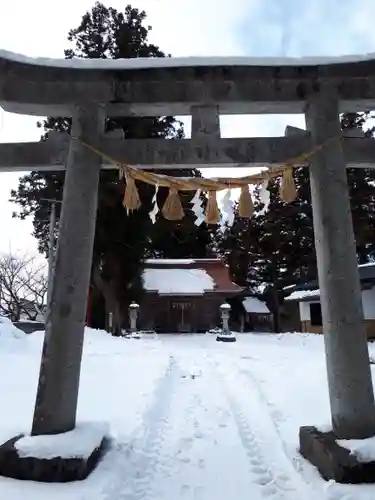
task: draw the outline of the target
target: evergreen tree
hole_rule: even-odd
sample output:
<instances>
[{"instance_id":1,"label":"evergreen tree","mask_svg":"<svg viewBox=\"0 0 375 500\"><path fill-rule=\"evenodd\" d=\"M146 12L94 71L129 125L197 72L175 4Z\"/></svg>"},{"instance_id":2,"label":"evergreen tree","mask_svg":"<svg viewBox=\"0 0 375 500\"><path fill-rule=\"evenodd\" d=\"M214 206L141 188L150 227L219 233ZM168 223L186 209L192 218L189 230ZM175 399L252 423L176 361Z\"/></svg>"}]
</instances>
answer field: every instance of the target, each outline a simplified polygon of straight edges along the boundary
<instances>
[{"instance_id":1,"label":"evergreen tree","mask_svg":"<svg viewBox=\"0 0 375 500\"><path fill-rule=\"evenodd\" d=\"M205 256L211 240L211 233L205 225L197 231L192 222L192 213L187 209L187 215L179 224L171 223L160 217L153 226L148 214L151 209L151 201L154 194L153 188L143 183L137 184L142 202L141 209L128 215L122 205L124 183L118 179L118 171L102 171L100 177L99 199L93 260L92 283L101 294L95 293L96 304L100 295L104 297L107 310L113 312L115 324L118 332L127 316L127 306L131 300L139 300L142 293L142 274L144 257L156 252L161 256ZM65 58L95 58L106 59L146 57L166 57L156 45L148 43L147 37L151 27L143 25L147 14L129 5L121 12L97 2L90 12L85 13L78 27L69 31L68 40L72 46L65 51ZM12 190L11 200L19 205L20 211L14 215L21 218L33 216L34 234L38 241L40 252L48 254L48 205L42 200L46 198L62 200L64 172L32 172L20 179L18 190ZM146 117L112 117L107 119L105 125L106 131L121 130L125 139L132 138L180 138L184 136L182 126L171 117L152 118ZM71 117L48 117L39 127L43 127L46 139L50 131L64 131L70 133ZM163 172L173 175L200 175L196 170ZM158 198L160 207L166 197L166 190L161 189ZM191 195L184 197L185 205L190 201Z\"/></svg>"},{"instance_id":2,"label":"evergreen tree","mask_svg":"<svg viewBox=\"0 0 375 500\"><path fill-rule=\"evenodd\" d=\"M262 204L256 205L254 214L251 220L237 219L231 229L227 227L219 239L219 251L226 256L235 282L253 291L259 291L260 286L266 290L266 298L275 317L275 329L279 326L279 304L283 299L282 289L290 284L317 279L316 259L309 177L308 167L294 169L294 176L298 191L298 196L295 202L288 204L281 201L278 194L280 178L269 181L270 203L268 211L262 215ZM367 261L374 250L375 232L374 216L375 196L375 173L373 169L349 168L347 172L358 259L362 263ZM354 113L342 115L342 129L362 129L370 115L366 113ZM375 130L369 129L364 133L370 137ZM259 193L256 188L254 196L259 203Z\"/></svg>"},{"instance_id":3,"label":"evergreen tree","mask_svg":"<svg viewBox=\"0 0 375 500\"><path fill-rule=\"evenodd\" d=\"M375 169L351 168L347 171L351 205L357 252L358 262L362 264L368 262L370 253L375 251ZM363 130L369 120L372 116L370 112L364 113L348 113L342 116L342 129L356 129ZM373 126L365 130L364 136L371 137L374 135L375 127Z\"/></svg>"}]
</instances>

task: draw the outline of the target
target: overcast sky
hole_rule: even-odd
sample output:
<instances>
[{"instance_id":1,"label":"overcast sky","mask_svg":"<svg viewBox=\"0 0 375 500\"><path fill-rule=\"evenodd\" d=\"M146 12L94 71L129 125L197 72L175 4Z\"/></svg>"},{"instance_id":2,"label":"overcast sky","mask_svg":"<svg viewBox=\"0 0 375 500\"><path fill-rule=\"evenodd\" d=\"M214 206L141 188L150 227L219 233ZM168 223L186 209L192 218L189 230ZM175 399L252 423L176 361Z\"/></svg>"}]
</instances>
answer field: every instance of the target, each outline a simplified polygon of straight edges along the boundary
<instances>
[{"instance_id":1,"label":"overcast sky","mask_svg":"<svg viewBox=\"0 0 375 500\"><path fill-rule=\"evenodd\" d=\"M121 10L129 3L147 11L149 23L153 28L149 39L174 56L292 56L337 55L375 52L375 31L373 25L375 18L375 0L310 0L306 2L299 0L136 0L132 1L104 0L105 4ZM63 57L64 48L69 47L66 38L68 31L78 25L83 14L94 5L94 0L66 0L59 2L48 0L15 0L1 2L0 48L30 56ZM31 221L22 222L11 218L13 206L8 203L10 189L17 187L19 174L1 174L0 191L0 252L10 250L27 250L36 253L36 242L31 236L32 228ZM222 135L228 137L282 135L286 124L304 126L303 116L278 116L226 117L222 119ZM40 133L35 124L37 120L32 117L4 113L0 107L0 142L39 141Z\"/></svg>"}]
</instances>

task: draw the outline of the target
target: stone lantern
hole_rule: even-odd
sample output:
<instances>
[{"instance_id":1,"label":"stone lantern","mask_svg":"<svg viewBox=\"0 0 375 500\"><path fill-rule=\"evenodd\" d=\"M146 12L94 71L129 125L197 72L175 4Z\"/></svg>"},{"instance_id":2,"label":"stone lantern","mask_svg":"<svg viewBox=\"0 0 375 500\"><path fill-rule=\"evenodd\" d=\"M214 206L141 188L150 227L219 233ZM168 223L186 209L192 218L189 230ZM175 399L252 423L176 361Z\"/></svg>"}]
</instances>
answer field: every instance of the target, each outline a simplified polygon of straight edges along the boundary
<instances>
[{"instance_id":1,"label":"stone lantern","mask_svg":"<svg viewBox=\"0 0 375 500\"><path fill-rule=\"evenodd\" d=\"M138 334L137 332L137 321L139 310L139 305L133 301L129 306L129 312L130 332L132 338L140 338L139 332Z\"/></svg>"},{"instance_id":2,"label":"stone lantern","mask_svg":"<svg viewBox=\"0 0 375 500\"><path fill-rule=\"evenodd\" d=\"M230 331L229 326L229 319L230 315L231 307L228 303L224 303L220 306L220 310L222 322L222 332L218 334L216 339L217 341L228 342L235 342L236 338L234 334Z\"/></svg>"}]
</instances>

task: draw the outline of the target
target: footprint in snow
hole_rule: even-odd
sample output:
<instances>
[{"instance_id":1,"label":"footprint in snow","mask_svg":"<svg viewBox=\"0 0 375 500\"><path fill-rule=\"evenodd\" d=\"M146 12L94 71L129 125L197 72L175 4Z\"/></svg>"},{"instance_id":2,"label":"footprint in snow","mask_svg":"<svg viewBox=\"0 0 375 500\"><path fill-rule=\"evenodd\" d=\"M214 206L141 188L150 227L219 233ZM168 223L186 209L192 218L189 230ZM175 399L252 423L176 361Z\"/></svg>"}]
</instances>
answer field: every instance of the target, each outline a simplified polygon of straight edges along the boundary
<instances>
[{"instance_id":1,"label":"footprint in snow","mask_svg":"<svg viewBox=\"0 0 375 500\"><path fill-rule=\"evenodd\" d=\"M189 438L184 438L180 439L179 444L179 446L183 449L180 449L178 453L180 453L183 451L185 451L191 448L193 442L193 438L191 437L187 437Z\"/></svg>"},{"instance_id":2,"label":"footprint in snow","mask_svg":"<svg viewBox=\"0 0 375 500\"><path fill-rule=\"evenodd\" d=\"M271 475L269 473L265 473L260 476L253 481L254 483L259 485L261 486L265 486L269 484L272 480L273 479Z\"/></svg>"}]
</instances>

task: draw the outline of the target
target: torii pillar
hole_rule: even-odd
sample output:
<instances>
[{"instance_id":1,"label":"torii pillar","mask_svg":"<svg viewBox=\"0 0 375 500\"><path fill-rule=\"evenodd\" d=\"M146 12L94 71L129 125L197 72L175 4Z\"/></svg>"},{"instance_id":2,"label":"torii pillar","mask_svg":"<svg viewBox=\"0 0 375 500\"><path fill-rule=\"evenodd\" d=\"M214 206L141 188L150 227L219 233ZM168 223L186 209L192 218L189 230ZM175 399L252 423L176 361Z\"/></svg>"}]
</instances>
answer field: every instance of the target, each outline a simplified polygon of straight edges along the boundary
<instances>
[{"instance_id":1,"label":"torii pillar","mask_svg":"<svg viewBox=\"0 0 375 500\"><path fill-rule=\"evenodd\" d=\"M47 321L32 430L32 435L58 434L72 430L75 426L87 302L87 298L90 278L97 208L99 176L101 165L101 157L86 147L81 141L91 144L98 144L104 125L104 115L98 105L86 106L74 108L72 116L72 128L69 154L63 194L62 213L59 226L59 236L52 290L50 314Z\"/></svg>"},{"instance_id":2,"label":"torii pillar","mask_svg":"<svg viewBox=\"0 0 375 500\"><path fill-rule=\"evenodd\" d=\"M310 177L315 239L323 323L331 414L334 438L342 439L363 439L375 435L375 409L366 333L363 316L359 275L346 171L346 163L343 151L339 115L338 98L332 90L323 87L309 99L305 111L307 130L311 135L313 147L323 145L313 156L310 168ZM312 428L301 428L300 433L301 452L315 464L323 474L330 475L316 452L321 443L318 438L313 446L311 439ZM334 457L335 453L331 449L329 454L322 452L327 466L327 456Z\"/></svg>"}]
</instances>

